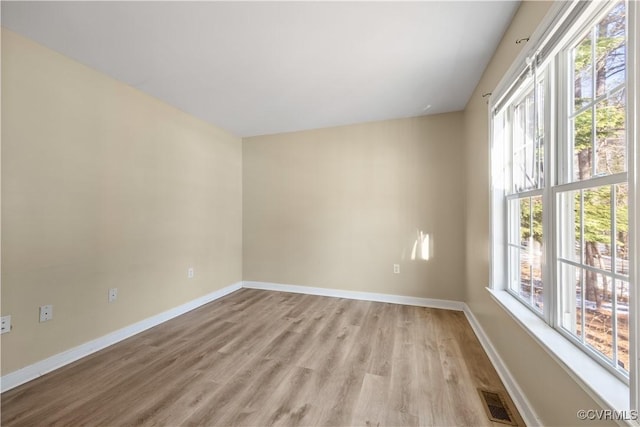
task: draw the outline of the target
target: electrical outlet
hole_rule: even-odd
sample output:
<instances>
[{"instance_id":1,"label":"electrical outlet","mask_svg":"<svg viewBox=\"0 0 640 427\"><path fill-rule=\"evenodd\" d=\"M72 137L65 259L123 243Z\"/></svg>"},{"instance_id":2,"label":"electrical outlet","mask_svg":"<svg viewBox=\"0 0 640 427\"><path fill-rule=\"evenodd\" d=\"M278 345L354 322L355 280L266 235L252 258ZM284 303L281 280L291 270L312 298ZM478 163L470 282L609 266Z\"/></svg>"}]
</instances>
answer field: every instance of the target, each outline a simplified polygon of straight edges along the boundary
<instances>
[{"instance_id":1,"label":"electrical outlet","mask_svg":"<svg viewBox=\"0 0 640 427\"><path fill-rule=\"evenodd\" d=\"M400 272L400 265L398 264L394 264L393 266L393 270L394 274L399 274Z\"/></svg>"},{"instance_id":2,"label":"electrical outlet","mask_svg":"<svg viewBox=\"0 0 640 427\"><path fill-rule=\"evenodd\" d=\"M44 305L39 308L40 318L39 322L43 322L48 321L53 319L53 306L51 305Z\"/></svg>"},{"instance_id":3,"label":"electrical outlet","mask_svg":"<svg viewBox=\"0 0 640 427\"><path fill-rule=\"evenodd\" d=\"M195 273L194 272L194 268L192 267L190 267L188 268L187 277L190 279L194 278Z\"/></svg>"},{"instance_id":4,"label":"electrical outlet","mask_svg":"<svg viewBox=\"0 0 640 427\"><path fill-rule=\"evenodd\" d=\"M116 288L110 288L108 294L108 299L109 303L113 302L117 299L118 289Z\"/></svg>"},{"instance_id":5,"label":"electrical outlet","mask_svg":"<svg viewBox=\"0 0 640 427\"><path fill-rule=\"evenodd\" d=\"M8 316L4 316L0 317L0 334L2 334L7 333L11 331L11 315L6 315Z\"/></svg>"}]
</instances>

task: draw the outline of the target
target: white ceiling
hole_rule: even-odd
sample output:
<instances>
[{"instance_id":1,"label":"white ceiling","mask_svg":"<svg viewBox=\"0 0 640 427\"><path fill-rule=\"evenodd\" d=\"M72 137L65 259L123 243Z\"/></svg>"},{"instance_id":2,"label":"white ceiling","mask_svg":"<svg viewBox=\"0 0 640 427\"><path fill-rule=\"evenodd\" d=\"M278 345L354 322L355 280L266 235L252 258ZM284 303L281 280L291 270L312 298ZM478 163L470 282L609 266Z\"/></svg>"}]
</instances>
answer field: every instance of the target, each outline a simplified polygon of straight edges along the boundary
<instances>
[{"instance_id":1,"label":"white ceiling","mask_svg":"<svg viewBox=\"0 0 640 427\"><path fill-rule=\"evenodd\" d=\"M455 111L463 109L519 4L515 1L341 2L3 2L1 6L3 26L158 98L188 113L243 137L387 119Z\"/></svg>"}]
</instances>

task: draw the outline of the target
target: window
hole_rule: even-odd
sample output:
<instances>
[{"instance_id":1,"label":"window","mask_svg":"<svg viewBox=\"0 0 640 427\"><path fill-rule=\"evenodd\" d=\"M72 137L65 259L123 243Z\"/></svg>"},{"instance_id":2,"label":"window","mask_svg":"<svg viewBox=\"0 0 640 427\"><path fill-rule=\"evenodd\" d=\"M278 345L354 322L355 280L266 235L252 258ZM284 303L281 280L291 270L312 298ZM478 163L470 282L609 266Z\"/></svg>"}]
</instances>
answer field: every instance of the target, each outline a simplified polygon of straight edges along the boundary
<instances>
[{"instance_id":1,"label":"window","mask_svg":"<svg viewBox=\"0 0 640 427\"><path fill-rule=\"evenodd\" d=\"M584 29L559 57L568 72L564 77L573 88L565 103L567 135L558 139L559 159L567 159L558 165L558 185L554 188L558 236L556 252L557 283L560 289L561 314L559 324L564 332L601 358L604 363L625 376L629 375L629 253L628 204L625 71L626 67L626 4L620 1Z\"/></svg>"},{"instance_id":2,"label":"window","mask_svg":"<svg viewBox=\"0 0 640 427\"><path fill-rule=\"evenodd\" d=\"M508 288L518 299L542 314L544 303L543 298L544 294L542 270L543 219L544 155L543 91L544 83L531 78L529 83L524 85L523 93L514 100L503 113L506 116L501 118L502 124L508 130L507 159L508 169L506 198L507 210L507 246Z\"/></svg>"},{"instance_id":3,"label":"window","mask_svg":"<svg viewBox=\"0 0 640 427\"><path fill-rule=\"evenodd\" d=\"M632 178L636 169L634 154L639 148L634 137L637 91L633 57L628 44L637 39L635 25L629 14L637 14L635 2L617 1L613 2L569 2L562 6L562 16L543 30L516 71L500 85L491 102L492 154L492 287L502 289L526 306L544 322L598 362L613 375L629 385L633 379L637 388L637 367L633 362L635 341L631 324L638 291L633 243L637 233L629 213L638 193Z\"/></svg>"}]
</instances>

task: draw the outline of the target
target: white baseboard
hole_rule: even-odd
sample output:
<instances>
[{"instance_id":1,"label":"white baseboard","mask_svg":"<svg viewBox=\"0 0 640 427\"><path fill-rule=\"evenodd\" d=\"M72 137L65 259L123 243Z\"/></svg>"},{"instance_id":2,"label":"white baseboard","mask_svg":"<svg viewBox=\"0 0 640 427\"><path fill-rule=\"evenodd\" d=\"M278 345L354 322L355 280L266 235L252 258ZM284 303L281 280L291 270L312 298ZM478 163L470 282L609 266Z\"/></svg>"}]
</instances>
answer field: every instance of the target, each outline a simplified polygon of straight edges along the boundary
<instances>
[{"instance_id":1,"label":"white baseboard","mask_svg":"<svg viewBox=\"0 0 640 427\"><path fill-rule=\"evenodd\" d=\"M146 330L222 297L242 288L242 281L208 294L184 304L153 316L106 335L40 361L0 377L0 390L4 392L77 360Z\"/></svg>"},{"instance_id":2,"label":"white baseboard","mask_svg":"<svg viewBox=\"0 0 640 427\"><path fill-rule=\"evenodd\" d=\"M519 412L527 426L538 426L542 425L541 420L533 410L531 405L515 379L511 374L471 310L467 304L463 304L463 310L465 315L482 346L492 363Z\"/></svg>"},{"instance_id":3,"label":"white baseboard","mask_svg":"<svg viewBox=\"0 0 640 427\"><path fill-rule=\"evenodd\" d=\"M399 304L442 309L460 311L464 310L464 303L458 301L424 298L386 294L363 292L303 286L253 281L243 281L243 288L288 292L350 299Z\"/></svg>"}]
</instances>

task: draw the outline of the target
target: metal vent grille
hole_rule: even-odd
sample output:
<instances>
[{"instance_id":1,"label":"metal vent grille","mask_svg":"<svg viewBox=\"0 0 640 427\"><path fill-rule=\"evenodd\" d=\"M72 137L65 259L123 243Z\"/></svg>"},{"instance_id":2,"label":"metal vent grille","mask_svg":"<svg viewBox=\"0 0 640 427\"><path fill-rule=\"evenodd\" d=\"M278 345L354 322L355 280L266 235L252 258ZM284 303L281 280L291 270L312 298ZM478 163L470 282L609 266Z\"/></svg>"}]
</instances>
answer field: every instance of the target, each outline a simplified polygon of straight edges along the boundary
<instances>
[{"instance_id":1,"label":"metal vent grille","mask_svg":"<svg viewBox=\"0 0 640 427\"><path fill-rule=\"evenodd\" d=\"M483 389L478 389L482 401L489 420L496 422L515 426L517 425L511 413L501 392L497 391L491 391Z\"/></svg>"}]
</instances>

